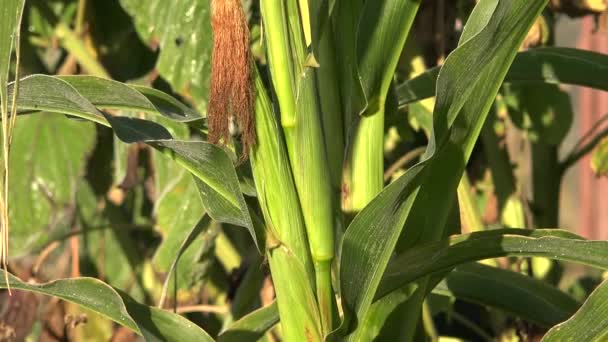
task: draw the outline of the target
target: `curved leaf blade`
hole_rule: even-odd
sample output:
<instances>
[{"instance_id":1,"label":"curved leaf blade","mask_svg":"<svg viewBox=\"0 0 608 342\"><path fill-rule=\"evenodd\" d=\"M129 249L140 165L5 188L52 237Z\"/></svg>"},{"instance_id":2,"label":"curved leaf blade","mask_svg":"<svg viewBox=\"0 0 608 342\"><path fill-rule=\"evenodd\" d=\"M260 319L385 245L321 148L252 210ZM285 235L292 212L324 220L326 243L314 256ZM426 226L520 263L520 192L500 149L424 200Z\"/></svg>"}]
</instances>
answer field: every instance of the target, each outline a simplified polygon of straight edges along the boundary
<instances>
[{"instance_id":1,"label":"curved leaf blade","mask_svg":"<svg viewBox=\"0 0 608 342\"><path fill-rule=\"evenodd\" d=\"M78 117L102 124L107 126L107 123L102 114L93 104L79 94L77 90L68 83L56 77L44 75L31 75L20 80L17 104L19 114L42 111L72 115ZM9 94L12 94L14 83L9 86Z\"/></svg>"},{"instance_id":2,"label":"curved leaf blade","mask_svg":"<svg viewBox=\"0 0 608 342\"><path fill-rule=\"evenodd\" d=\"M580 49L557 47L548 47L546 48L538 48L518 53L505 78L504 83L531 82L540 82L554 84L568 84L589 87L608 91L608 55ZM397 90L400 107L435 95L435 85L440 69L436 67L430 69L418 76L399 85Z\"/></svg>"},{"instance_id":3,"label":"curved leaf blade","mask_svg":"<svg viewBox=\"0 0 608 342\"><path fill-rule=\"evenodd\" d=\"M279 316L277 303L276 301L267 306L254 311L231 324L228 329L221 333L217 340L220 342L257 341L270 329L279 322Z\"/></svg>"},{"instance_id":4,"label":"curved leaf blade","mask_svg":"<svg viewBox=\"0 0 608 342\"><path fill-rule=\"evenodd\" d=\"M85 98L98 108L107 109L115 109L127 111L135 111L154 114L160 114L172 120L180 122L188 122L202 119L201 115L186 106L171 96L163 92L156 89L138 85L131 85L99 77L84 75L78 75L76 76L58 76L58 78L70 84Z\"/></svg>"},{"instance_id":5,"label":"curved leaf blade","mask_svg":"<svg viewBox=\"0 0 608 342\"><path fill-rule=\"evenodd\" d=\"M350 320L364 317L369 309L384 271L405 225L404 239L400 249L404 249L419 242L438 240L443 234L444 224L452 204L451 193L455 193L457 185L490 106L524 36L546 3L545 0L522 2L500 1L487 25L448 56L438 82L438 98L434 113L433 133L423 162L413 167L399 179L388 186L365 208L355 218L344 235L340 274L345 316L342 333L349 333L352 326ZM423 296L418 296L418 301L411 301L416 313ZM426 284L418 290L426 291Z\"/></svg>"},{"instance_id":6,"label":"curved leaf blade","mask_svg":"<svg viewBox=\"0 0 608 342\"><path fill-rule=\"evenodd\" d=\"M474 261L505 256L537 256L583 264L602 269L608 269L608 241L587 241L574 234L565 231L554 229L525 230L520 229L501 229L456 236L446 240L419 245L398 256L389 266L384 275L376 296L378 298L419 278L449 269L460 264Z\"/></svg>"},{"instance_id":7,"label":"curved leaf blade","mask_svg":"<svg viewBox=\"0 0 608 342\"><path fill-rule=\"evenodd\" d=\"M19 88L18 107L20 111L45 111L72 115L112 127L119 138L126 143L144 142L160 150L195 176L205 210L215 220L245 227L249 230L257 246L261 245L258 237L253 228L246 203L240 189L238 178L230 157L221 148L202 141L182 141L174 140L166 128L152 121L126 117L111 116L99 111L91 100L107 105L111 103L119 107L128 105L157 110L162 109L145 103L145 95L138 93L124 85L116 82L101 80L89 77L77 78L65 78L74 84L81 87L85 94L93 98L88 99L67 81L57 77L41 75L35 75L22 79ZM103 92L104 87L117 91L123 91L124 97ZM153 93L167 105L167 97L160 98L158 92L148 91L148 96ZM192 115L182 111L178 107L172 106L183 116Z\"/></svg>"},{"instance_id":8,"label":"curved leaf blade","mask_svg":"<svg viewBox=\"0 0 608 342\"><path fill-rule=\"evenodd\" d=\"M543 281L511 271L476 263L470 263L458 266L434 289L433 293L451 296L502 310L544 326L550 327L563 321L572 315L579 308L579 303L567 294Z\"/></svg>"},{"instance_id":9,"label":"curved leaf blade","mask_svg":"<svg viewBox=\"0 0 608 342\"><path fill-rule=\"evenodd\" d=\"M542 341L547 342L560 341L558 342L569 341L605 341L608 337L608 320L605 319L608 315L608 281L604 281L599 287L594 290L582 306L571 318L564 322L553 327L544 337Z\"/></svg>"},{"instance_id":10,"label":"curved leaf blade","mask_svg":"<svg viewBox=\"0 0 608 342\"><path fill-rule=\"evenodd\" d=\"M89 309L121 325L130 329L143 336L147 341L214 341L211 337L198 326L186 319L176 314L144 305L136 302L124 293L120 293L108 285L97 279L91 278L82 278L62 279L43 284L33 284L24 282L9 274L9 283L12 289L28 291L56 297ZM6 284L0 282L0 288L6 288Z\"/></svg>"},{"instance_id":11,"label":"curved leaf blade","mask_svg":"<svg viewBox=\"0 0 608 342\"><path fill-rule=\"evenodd\" d=\"M173 140L170 133L162 126L154 122L136 118L105 116L119 138L126 143L144 142L156 148L175 161L194 175L197 186L203 202L203 206L208 215L215 220L240 226L247 228L252 236L256 245L261 246L260 242L252 224L248 209L241 191L236 171L228 154L220 148L212 144L202 141L189 141Z\"/></svg>"},{"instance_id":12,"label":"curved leaf blade","mask_svg":"<svg viewBox=\"0 0 608 342\"><path fill-rule=\"evenodd\" d=\"M161 47L156 67L160 75L170 83L175 92L193 99L199 111L205 111L207 103L211 62L210 64L212 46L210 12L210 0L150 0L146 1L134 0L120 0L121 5L127 13L133 17L135 27L139 36L153 48Z\"/></svg>"},{"instance_id":13,"label":"curved leaf blade","mask_svg":"<svg viewBox=\"0 0 608 342\"><path fill-rule=\"evenodd\" d=\"M170 95L155 89L137 85L130 85L93 76L62 76L32 75L19 80L18 111L21 114L32 112L44 111L67 114L86 119L102 124L107 125L99 109L114 109L128 111L135 111L161 115L174 121L191 123L202 120L200 114L181 103ZM14 84L10 84L8 92L12 94Z\"/></svg>"}]
</instances>

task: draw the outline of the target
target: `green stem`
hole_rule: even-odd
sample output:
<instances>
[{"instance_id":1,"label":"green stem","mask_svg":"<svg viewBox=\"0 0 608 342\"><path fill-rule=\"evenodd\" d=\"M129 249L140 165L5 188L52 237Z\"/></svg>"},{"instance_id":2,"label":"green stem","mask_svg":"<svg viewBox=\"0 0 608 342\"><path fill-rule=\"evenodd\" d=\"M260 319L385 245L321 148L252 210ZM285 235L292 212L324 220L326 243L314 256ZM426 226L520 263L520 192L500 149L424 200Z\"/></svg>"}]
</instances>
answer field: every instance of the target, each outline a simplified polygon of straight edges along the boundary
<instances>
[{"instance_id":1,"label":"green stem","mask_svg":"<svg viewBox=\"0 0 608 342\"><path fill-rule=\"evenodd\" d=\"M64 24L62 23L58 23L55 28L55 33L61 44L78 62L86 71L92 75L104 78L111 78L111 77L97 59L89 53L79 37Z\"/></svg>"},{"instance_id":2,"label":"green stem","mask_svg":"<svg viewBox=\"0 0 608 342\"><path fill-rule=\"evenodd\" d=\"M437 341L439 336L436 329L434 324L430 306L427 300L424 300L422 308L422 321L424 329L429 337L430 337L431 341Z\"/></svg>"},{"instance_id":3,"label":"green stem","mask_svg":"<svg viewBox=\"0 0 608 342\"><path fill-rule=\"evenodd\" d=\"M338 76L335 63L334 46L333 36L330 29L326 29L320 38L317 58L320 65L316 70L317 87L319 92L319 96L321 108L321 116L327 157L331 174L331 182L335 192L339 195L341 185L343 158L344 160L344 149L343 114L339 90L337 82Z\"/></svg>"},{"instance_id":4,"label":"green stem","mask_svg":"<svg viewBox=\"0 0 608 342\"><path fill-rule=\"evenodd\" d=\"M342 209L345 213L353 215L363 209L383 188L383 149L384 127L384 104L380 104L378 112L368 116L362 116L356 127L353 140L347 152L347 157L345 166L344 183L342 188L343 196Z\"/></svg>"},{"instance_id":5,"label":"green stem","mask_svg":"<svg viewBox=\"0 0 608 342\"><path fill-rule=\"evenodd\" d=\"M297 2L285 2L278 0L263 0L261 3L262 15L266 29L266 40L268 48L268 57L274 89L278 99L282 124L291 166L306 227L311 253L315 264L323 264L322 269L329 266L334 256L334 212L335 208L329 174L330 175L321 123L315 74L312 69L306 66L306 50ZM331 278L322 273L316 274L317 292L325 294L331 287ZM332 312L335 300L332 293L329 303L325 298L317 301L321 304L330 306L320 309L321 312ZM322 317L324 327L328 327L327 334L333 327L327 317Z\"/></svg>"},{"instance_id":6,"label":"green stem","mask_svg":"<svg viewBox=\"0 0 608 342\"><path fill-rule=\"evenodd\" d=\"M541 142L534 142L532 145L532 166L533 188L533 209L536 227L553 228L558 226L559 212L559 199L562 174L558 158L558 146L554 145L548 145Z\"/></svg>"},{"instance_id":7,"label":"green stem","mask_svg":"<svg viewBox=\"0 0 608 342\"><path fill-rule=\"evenodd\" d=\"M317 294L317 299L319 307L323 331L327 334L333 330L334 322L333 322L335 307L335 299L333 289L331 285L332 284L331 273L331 262L321 261L315 261L316 286Z\"/></svg>"},{"instance_id":8,"label":"green stem","mask_svg":"<svg viewBox=\"0 0 608 342\"><path fill-rule=\"evenodd\" d=\"M608 136L608 128L605 128L594 136L589 142L585 144L578 148L567 156L564 161L560 163L560 170L562 173L572 166L582 158L590 152L602 141L604 137Z\"/></svg>"},{"instance_id":9,"label":"green stem","mask_svg":"<svg viewBox=\"0 0 608 342\"><path fill-rule=\"evenodd\" d=\"M315 274L306 236L306 230L293 178L285 145L269 99L260 76L256 72L255 77L256 92L257 94L255 104L257 142L253 147L250 155L253 174L260 204L265 220L267 254L277 298L283 334L285 341L295 341L306 340L321 341L320 337L316 335L318 323L318 310L313 298L313 307L307 300L315 285ZM302 267L292 268L289 259L295 258Z\"/></svg>"},{"instance_id":10,"label":"green stem","mask_svg":"<svg viewBox=\"0 0 608 342\"><path fill-rule=\"evenodd\" d=\"M485 228L471 192L471 184L465 170L457 189L458 199L463 222L469 231L472 232L483 231Z\"/></svg>"},{"instance_id":11,"label":"green stem","mask_svg":"<svg viewBox=\"0 0 608 342\"><path fill-rule=\"evenodd\" d=\"M87 0L79 0L77 10L75 22L75 33L79 35L83 33L84 29L85 18L87 7Z\"/></svg>"}]
</instances>

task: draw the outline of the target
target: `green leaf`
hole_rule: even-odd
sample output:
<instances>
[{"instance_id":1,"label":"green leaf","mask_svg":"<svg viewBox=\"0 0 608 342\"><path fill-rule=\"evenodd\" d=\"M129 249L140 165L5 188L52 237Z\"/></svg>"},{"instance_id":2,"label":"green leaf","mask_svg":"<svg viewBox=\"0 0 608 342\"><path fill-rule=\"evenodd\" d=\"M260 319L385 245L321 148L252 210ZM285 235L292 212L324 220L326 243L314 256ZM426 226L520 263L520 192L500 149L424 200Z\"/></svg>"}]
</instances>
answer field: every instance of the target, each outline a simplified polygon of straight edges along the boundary
<instances>
[{"instance_id":1,"label":"green leaf","mask_svg":"<svg viewBox=\"0 0 608 342\"><path fill-rule=\"evenodd\" d=\"M504 82L514 83L525 82L539 82L555 84L568 84L608 90L608 55L590 51L570 48L556 47L534 49L518 53L505 78ZM400 107L435 95L435 84L440 68L435 67L418 76L399 85L398 90L399 103Z\"/></svg>"},{"instance_id":2,"label":"green leaf","mask_svg":"<svg viewBox=\"0 0 608 342\"><path fill-rule=\"evenodd\" d=\"M11 64L11 59L15 42L15 37L19 36L21 21L25 0L9 0L4 1L0 10L0 101L2 105L1 113L8 114L8 107L9 97L7 89L9 77L9 72Z\"/></svg>"},{"instance_id":3,"label":"green leaf","mask_svg":"<svg viewBox=\"0 0 608 342\"><path fill-rule=\"evenodd\" d=\"M195 182L203 202L203 207L210 217L221 222L229 223L247 228L250 232L256 244L260 243L253 228L246 203L241 192L237 175L231 160L226 152L213 144L201 141L190 141L172 140L171 134L162 126L154 122L135 118L121 117L114 117L106 115L106 119L111 125L119 139L127 143L144 142L156 148L185 168L196 177Z\"/></svg>"},{"instance_id":4,"label":"green leaf","mask_svg":"<svg viewBox=\"0 0 608 342\"><path fill-rule=\"evenodd\" d=\"M18 113L21 114L41 111L66 114L71 115L102 124L107 126L107 122L99 111L95 106L82 96L68 83L56 77L44 75L33 75L20 79L17 103ZM9 94L13 93L13 84L9 89Z\"/></svg>"},{"instance_id":5,"label":"green leaf","mask_svg":"<svg viewBox=\"0 0 608 342\"><path fill-rule=\"evenodd\" d=\"M367 104L366 113L372 114L377 112L380 104L384 102L395 71L396 66L415 16L421 1L417 0L389 1L378 0L376 1L366 1L363 7L357 28L357 38L356 47L359 76Z\"/></svg>"},{"instance_id":6,"label":"green leaf","mask_svg":"<svg viewBox=\"0 0 608 342\"><path fill-rule=\"evenodd\" d=\"M210 70L210 62L212 45L209 0L177 0L173 1L159 0L142 1L138 0L120 0L122 7L133 17L136 30L141 38L151 46L155 48L160 46L160 51L156 67L160 75L169 82L174 90L179 93L193 99L199 111L204 112L207 104Z\"/></svg>"},{"instance_id":7,"label":"green leaf","mask_svg":"<svg viewBox=\"0 0 608 342\"><path fill-rule=\"evenodd\" d=\"M35 249L39 249L51 240L53 236L60 235L69 231L75 214L76 194L85 169L87 159L95 144L95 127L90 123L77 122L60 116L34 115L20 118L14 127L11 158L11 182L9 198L12 204L9 209L9 216L11 223L10 249L14 257L22 256Z\"/></svg>"},{"instance_id":8,"label":"green leaf","mask_svg":"<svg viewBox=\"0 0 608 342\"><path fill-rule=\"evenodd\" d=\"M594 150L591 157L591 167L594 173L598 176L608 176L608 138L604 138L597 146Z\"/></svg>"},{"instance_id":9,"label":"green leaf","mask_svg":"<svg viewBox=\"0 0 608 342\"><path fill-rule=\"evenodd\" d=\"M189 122L201 120L201 116L169 95L151 88L134 85L128 85L114 81L91 76L62 76L32 75L19 80L18 109L19 113L25 113L33 111L44 111L67 114L86 119L106 125L107 124L98 109L114 109L126 111L135 111L161 115L174 121ZM9 95L13 90L13 83L9 87Z\"/></svg>"},{"instance_id":10,"label":"green leaf","mask_svg":"<svg viewBox=\"0 0 608 342\"><path fill-rule=\"evenodd\" d=\"M177 314L140 304L131 299L128 295L121 293L99 280L92 278L82 278L62 279L43 284L36 284L24 282L9 274L9 283L12 289L28 291L56 297L89 309L111 320L140 334L148 341L214 341L211 337L198 326ZM0 282L0 288L6 288L6 284Z\"/></svg>"},{"instance_id":11,"label":"green leaf","mask_svg":"<svg viewBox=\"0 0 608 342\"><path fill-rule=\"evenodd\" d=\"M344 236L341 263L341 277L342 301L345 313L344 329L348 330L353 313L359 320L366 315L382 276L405 223L405 241L409 246L422 241L432 241L442 237L444 224L452 203L452 197L486 116L510 63L515 55L520 43L547 1L541 0L522 2L500 1L487 26L449 55L438 79L438 96L434 114L433 134L430 140L424 161L413 167L399 179L388 186L353 220Z\"/></svg>"},{"instance_id":12,"label":"green leaf","mask_svg":"<svg viewBox=\"0 0 608 342\"><path fill-rule=\"evenodd\" d=\"M201 279L208 266L209 260L201 261L201 256L210 249L210 239L206 231L209 227L210 221L207 214L200 218L199 221L185 229L186 225L190 221L180 220L183 214L188 215L186 206L186 211L181 208L173 211L175 219L175 226L167 226L163 223L164 229L164 233L163 240L156 252L152 262L156 269L166 274L163 289L159 303L163 304L166 297L168 295L175 300L186 298L182 295L172 296L170 285L176 285L174 291L183 291L190 294L200 289L194 284L201 284L196 281ZM166 213L159 216L165 220L170 217ZM192 197L200 201L194 192ZM184 204L177 202L182 206Z\"/></svg>"},{"instance_id":13,"label":"green leaf","mask_svg":"<svg viewBox=\"0 0 608 342\"><path fill-rule=\"evenodd\" d=\"M279 315L276 301L271 304L263 308L254 311L233 323L223 332L219 336L217 341L221 342L258 341L266 332L279 322Z\"/></svg>"},{"instance_id":14,"label":"green leaf","mask_svg":"<svg viewBox=\"0 0 608 342\"><path fill-rule=\"evenodd\" d=\"M126 111L132 111L156 114L160 114L172 120L180 122L189 122L198 120L202 120L201 115L169 95L156 89L138 85L130 85L115 81L93 76L77 75L79 76L59 76L58 78L65 81L71 85L85 98L98 108L107 109L116 109Z\"/></svg>"},{"instance_id":15,"label":"green leaf","mask_svg":"<svg viewBox=\"0 0 608 342\"><path fill-rule=\"evenodd\" d=\"M462 263L505 256L536 256L559 260L579 263L602 269L608 269L608 241L587 241L574 234L562 230L552 229L525 230L521 229L500 229L455 236L447 240L425 243L412 248L397 257L387 268L376 296L378 298L417 279L443 270L447 270Z\"/></svg>"},{"instance_id":16,"label":"green leaf","mask_svg":"<svg viewBox=\"0 0 608 342\"><path fill-rule=\"evenodd\" d=\"M567 319L578 309L579 303L571 297L558 289L540 280L511 271L476 263L471 263L458 266L434 289L432 293L446 295L499 309L544 326L550 327Z\"/></svg>"},{"instance_id":17,"label":"green leaf","mask_svg":"<svg viewBox=\"0 0 608 342\"><path fill-rule=\"evenodd\" d=\"M225 151L211 144L201 141L183 141L173 140L168 130L155 122L133 118L112 116L101 113L89 99L85 98L69 83L56 77L37 75L25 78L20 82L18 105L19 111L46 111L73 115L105 125L111 125L118 137L123 141L129 143L144 142L160 150L196 176L196 183L206 211L215 220L245 227L250 231L255 242L259 244L243 196L240 190L238 178L230 157ZM126 107L130 101L143 105L143 99L134 93L124 91L125 97L107 95L99 88L104 86L116 89L122 85L89 77L85 78L67 78L72 82L79 85L85 84L82 91L105 104L111 103ZM182 116L192 116L176 106L172 106L172 110L168 117ZM166 107L153 107L158 111ZM148 97L153 92L147 91ZM160 98L156 92L156 97Z\"/></svg>"},{"instance_id":18,"label":"green leaf","mask_svg":"<svg viewBox=\"0 0 608 342\"><path fill-rule=\"evenodd\" d=\"M208 228L199 225L204 209L200 196L193 177L189 172L176 163L170 162L168 158L158 151L152 154L155 177L154 176L156 197L153 211L156 222L155 228L162 235L162 241L156 250L152 261L152 265L156 271L162 274L166 274L165 285L176 285L179 298L186 298L190 295L196 295L208 268L210 259L203 259L204 254L209 252L211 238L208 233L198 234L202 230ZM181 139L186 139L190 136L188 127L182 124L170 121L163 117L157 116L152 118L169 130L172 136ZM166 293L172 297L175 289L168 287ZM173 276L171 270L179 258L179 266L174 271ZM204 220L209 220L206 215Z\"/></svg>"},{"instance_id":19,"label":"green leaf","mask_svg":"<svg viewBox=\"0 0 608 342\"><path fill-rule=\"evenodd\" d=\"M589 297L582 306L571 318L564 322L553 327L544 337L542 341L546 342L559 341L602 341L608 339L608 320L606 320L608 313L608 282L604 281Z\"/></svg>"}]
</instances>

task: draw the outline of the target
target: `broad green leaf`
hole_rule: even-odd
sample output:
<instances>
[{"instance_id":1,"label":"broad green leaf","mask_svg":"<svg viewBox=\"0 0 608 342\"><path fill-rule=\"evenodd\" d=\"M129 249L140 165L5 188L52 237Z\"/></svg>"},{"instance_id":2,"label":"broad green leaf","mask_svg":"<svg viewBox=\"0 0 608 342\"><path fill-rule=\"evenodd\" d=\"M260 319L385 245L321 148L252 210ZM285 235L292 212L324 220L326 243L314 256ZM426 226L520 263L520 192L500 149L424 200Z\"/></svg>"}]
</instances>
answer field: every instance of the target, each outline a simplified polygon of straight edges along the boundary
<instances>
[{"instance_id":1,"label":"broad green leaf","mask_svg":"<svg viewBox=\"0 0 608 342\"><path fill-rule=\"evenodd\" d=\"M114 81L91 76L62 76L32 75L21 79L19 84L18 105L18 111L22 113L34 111L44 111L68 114L107 125L98 109L110 109L142 112L161 115L175 121L186 122L201 120L201 116L167 94L151 88L134 85L128 85ZM13 90L13 83L9 88L9 95Z\"/></svg>"},{"instance_id":2,"label":"broad green leaf","mask_svg":"<svg viewBox=\"0 0 608 342\"><path fill-rule=\"evenodd\" d=\"M106 119L112 126L116 135L123 141L127 143L144 142L156 148L185 168L196 177L195 182L201 196L205 211L215 220L233 224L247 228L250 232L256 244L259 242L256 236L247 207L240 189L238 178L230 157L224 150L212 144L201 141L190 141L172 140L171 134L162 126L154 122L140 119L124 117L114 117L106 115Z\"/></svg>"},{"instance_id":3,"label":"broad green leaf","mask_svg":"<svg viewBox=\"0 0 608 342\"><path fill-rule=\"evenodd\" d=\"M193 99L198 110L202 112L206 111L211 63L212 36L210 16L210 0L176 0L172 1L160 0L141 1L137 0L120 0L122 7L133 17L136 30L143 41L154 48L161 47L156 67L162 77L168 81L176 92Z\"/></svg>"},{"instance_id":4,"label":"broad green leaf","mask_svg":"<svg viewBox=\"0 0 608 342\"><path fill-rule=\"evenodd\" d=\"M336 64L338 72L338 80L344 116L345 133L348 133L349 126L348 125L354 117L363 110L366 104L365 97L358 74L357 53L357 28L364 3L362 0L336 0L333 22L334 24L334 41L336 45Z\"/></svg>"},{"instance_id":5,"label":"broad green leaf","mask_svg":"<svg viewBox=\"0 0 608 342\"><path fill-rule=\"evenodd\" d=\"M11 228L10 249L14 257L23 256L33 249L37 249L48 243L53 235L69 232L75 214L76 196L81 177L83 176L87 160L95 145L95 127L90 123L77 122L57 115L34 115L18 118L13 134L11 161L11 182L9 198L12 204L9 209Z\"/></svg>"},{"instance_id":6,"label":"broad green leaf","mask_svg":"<svg viewBox=\"0 0 608 342\"><path fill-rule=\"evenodd\" d=\"M570 48L555 47L533 49L521 52L517 55L506 76L504 82L514 83L525 82L539 82L557 84L568 84L608 90L608 55L590 51ZM440 68L435 67L416 77L401 84L398 88L399 105L403 106L409 103L418 101L435 95L435 84Z\"/></svg>"},{"instance_id":7,"label":"broad green leaf","mask_svg":"<svg viewBox=\"0 0 608 342\"><path fill-rule=\"evenodd\" d=\"M598 176L608 176L608 138L604 138L597 146L594 150L592 154L590 164L591 162L591 167L594 173Z\"/></svg>"},{"instance_id":8,"label":"broad green leaf","mask_svg":"<svg viewBox=\"0 0 608 342\"><path fill-rule=\"evenodd\" d=\"M173 140L168 130L155 122L132 118L111 116L100 112L92 103L67 82L55 77L37 75L24 79L20 85L18 108L22 111L46 111L73 115L105 125L111 125L118 137L126 143L144 142L160 150L196 176L199 193L202 197L204 208L213 219L241 226L248 228L257 244L259 242L253 229L246 204L240 189L238 179L230 158L227 153L218 147L201 141L183 141ZM89 95L93 95L108 101L109 96L85 87ZM88 81L87 86L92 84L92 78L83 78L82 80ZM108 86L117 87L117 84L113 83ZM173 107L181 115L178 107Z\"/></svg>"},{"instance_id":9,"label":"broad green leaf","mask_svg":"<svg viewBox=\"0 0 608 342\"><path fill-rule=\"evenodd\" d=\"M581 308L569 319L564 322L553 327L544 337L542 341L546 342L585 341L605 341L608 337L608 320L605 319L608 315L608 282L604 281L589 297L583 304Z\"/></svg>"},{"instance_id":10,"label":"broad green leaf","mask_svg":"<svg viewBox=\"0 0 608 342\"><path fill-rule=\"evenodd\" d=\"M473 261L506 256L536 256L565 261L575 262L602 269L608 269L608 241L587 241L574 234L562 230L552 229L526 230L522 229L500 229L455 236L447 240L424 243L416 246L401 254L391 262L384 275L376 296L380 297L421 277L452 268L460 264Z\"/></svg>"},{"instance_id":11,"label":"broad green leaf","mask_svg":"<svg viewBox=\"0 0 608 342\"><path fill-rule=\"evenodd\" d=\"M156 114L158 113L172 120L180 122L188 122L202 119L201 115L181 103L171 96L163 92L156 89L138 85L130 85L115 81L93 76L80 76L59 76L58 78L68 83L73 87L85 98L98 108L105 109L116 109L126 111L132 111Z\"/></svg>"},{"instance_id":12,"label":"broad green leaf","mask_svg":"<svg viewBox=\"0 0 608 342\"><path fill-rule=\"evenodd\" d=\"M380 104L384 102L398 61L421 0L414 0L392 1L379 0L375 1L366 1L361 12L357 28L357 38L356 47L358 71L367 105L365 109L366 113L372 114L377 112Z\"/></svg>"},{"instance_id":13,"label":"broad green leaf","mask_svg":"<svg viewBox=\"0 0 608 342\"><path fill-rule=\"evenodd\" d=\"M243 317L229 326L228 329L221 333L218 338L219 342L257 341L270 329L279 322L279 315L276 301L271 304L263 308L258 309Z\"/></svg>"},{"instance_id":14,"label":"broad green leaf","mask_svg":"<svg viewBox=\"0 0 608 342\"><path fill-rule=\"evenodd\" d=\"M547 326L552 326L570 317L580 305L573 298L545 282L510 271L475 263L457 265L433 291L435 295L450 296L488 306L505 311L539 324ZM279 321L279 314L276 307L264 307L236 322L226 331L220 335L219 341L233 341L227 337L239 338L247 336L259 337L270 326ZM250 335L252 327L258 327L260 335Z\"/></svg>"},{"instance_id":15,"label":"broad green leaf","mask_svg":"<svg viewBox=\"0 0 608 342\"><path fill-rule=\"evenodd\" d=\"M71 85L64 81L52 76L42 75L31 75L20 80L17 104L19 114L41 111L66 114L78 117L102 124L107 126L107 122L97 108L91 103L77 92ZM13 92L13 87L9 87L9 93Z\"/></svg>"},{"instance_id":16,"label":"broad green leaf","mask_svg":"<svg viewBox=\"0 0 608 342\"><path fill-rule=\"evenodd\" d=\"M488 306L505 311L535 323L550 327L563 321L572 315L579 308L579 303L567 294L543 281L511 271L475 263L461 265L452 270L442 282L434 289L433 293L446 295Z\"/></svg>"},{"instance_id":17,"label":"broad green leaf","mask_svg":"<svg viewBox=\"0 0 608 342\"><path fill-rule=\"evenodd\" d=\"M22 290L56 297L89 309L111 320L140 334L148 341L213 341L213 339L199 327L185 318L173 313L144 305L136 302L127 295L119 292L101 281L93 278L82 278L62 279L42 284L36 284L24 282L9 274L9 284L13 290ZM0 288L6 288L6 284L0 283Z\"/></svg>"},{"instance_id":18,"label":"broad green leaf","mask_svg":"<svg viewBox=\"0 0 608 342\"><path fill-rule=\"evenodd\" d=\"M345 328L347 332L353 313L358 320L364 317L371 304L381 277L397 243L403 226L407 225L402 248L424 241L438 240L443 235L443 227L452 203L452 197L482 125L510 63L529 28L545 5L545 0L522 2L500 1L487 25L448 56L438 80L438 96L434 114L433 132L424 161L413 167L399 179L388 186L355 218L344 235L341 263L341 277L342 301L345 312Z\"/></svg>"},{"instance_id":19,"label":"broad green leaf","mask_svg":"<svg viewBox=\"0 0 608 342\"><path fill-rule=\"evenodd\" d=\"M151 264L158 273L166 274L165 285L177 285L177 294L181 301L197 292L208 267L207 260L201 260L203 255L208 252L210 238L208 233L197 234L208 227L200 225L201 216L204 212L202 202L193 177L188 171L170 160L159 151L154 151L152 155L154 171L154 179L156 196L153 211L156 222L155 228L162 235L162 240L156 251ZM163 125L175 138L186 139L190 136L188 127L182 124L170 121L162 117L157 116L150 119ZM169 288L167 294L172 296L175 289ZM179 267L174 268L179 258ZM204 221L208 225L206 215Z\"/></svg>"}]
</instances>

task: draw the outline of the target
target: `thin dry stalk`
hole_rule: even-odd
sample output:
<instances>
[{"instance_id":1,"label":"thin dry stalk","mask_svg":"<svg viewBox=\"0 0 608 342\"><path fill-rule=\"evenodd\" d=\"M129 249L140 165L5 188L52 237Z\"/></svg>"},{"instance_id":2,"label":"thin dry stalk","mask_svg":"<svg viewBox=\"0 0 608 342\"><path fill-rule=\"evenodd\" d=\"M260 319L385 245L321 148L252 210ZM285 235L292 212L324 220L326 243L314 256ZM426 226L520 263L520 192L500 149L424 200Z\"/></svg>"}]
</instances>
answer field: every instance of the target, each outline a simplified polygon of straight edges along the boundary
<instances>
[{"instance_id":1,"label":"thin dry stalk","mask_svg":"<svg viewBox=\"0 0 608 342\"><path fill-rule=\"evenodd\" d=\"M0 196L0 214L2 234L0 238L1 242L1 250L0 257L5 276L5 280L9 294L11 294L10 284L8 277L9 229L9 163L10 149L12 141L12 133L15 125L17 113L17 101L19 85L20 46L19 29L16 29L13 38L13 42L15 46L16 59L15 78L13 89L11 109L9 118L8 110L2 110L2 132L3 154L3 170L2 192Z\"/></svg>"}]
</instances>

